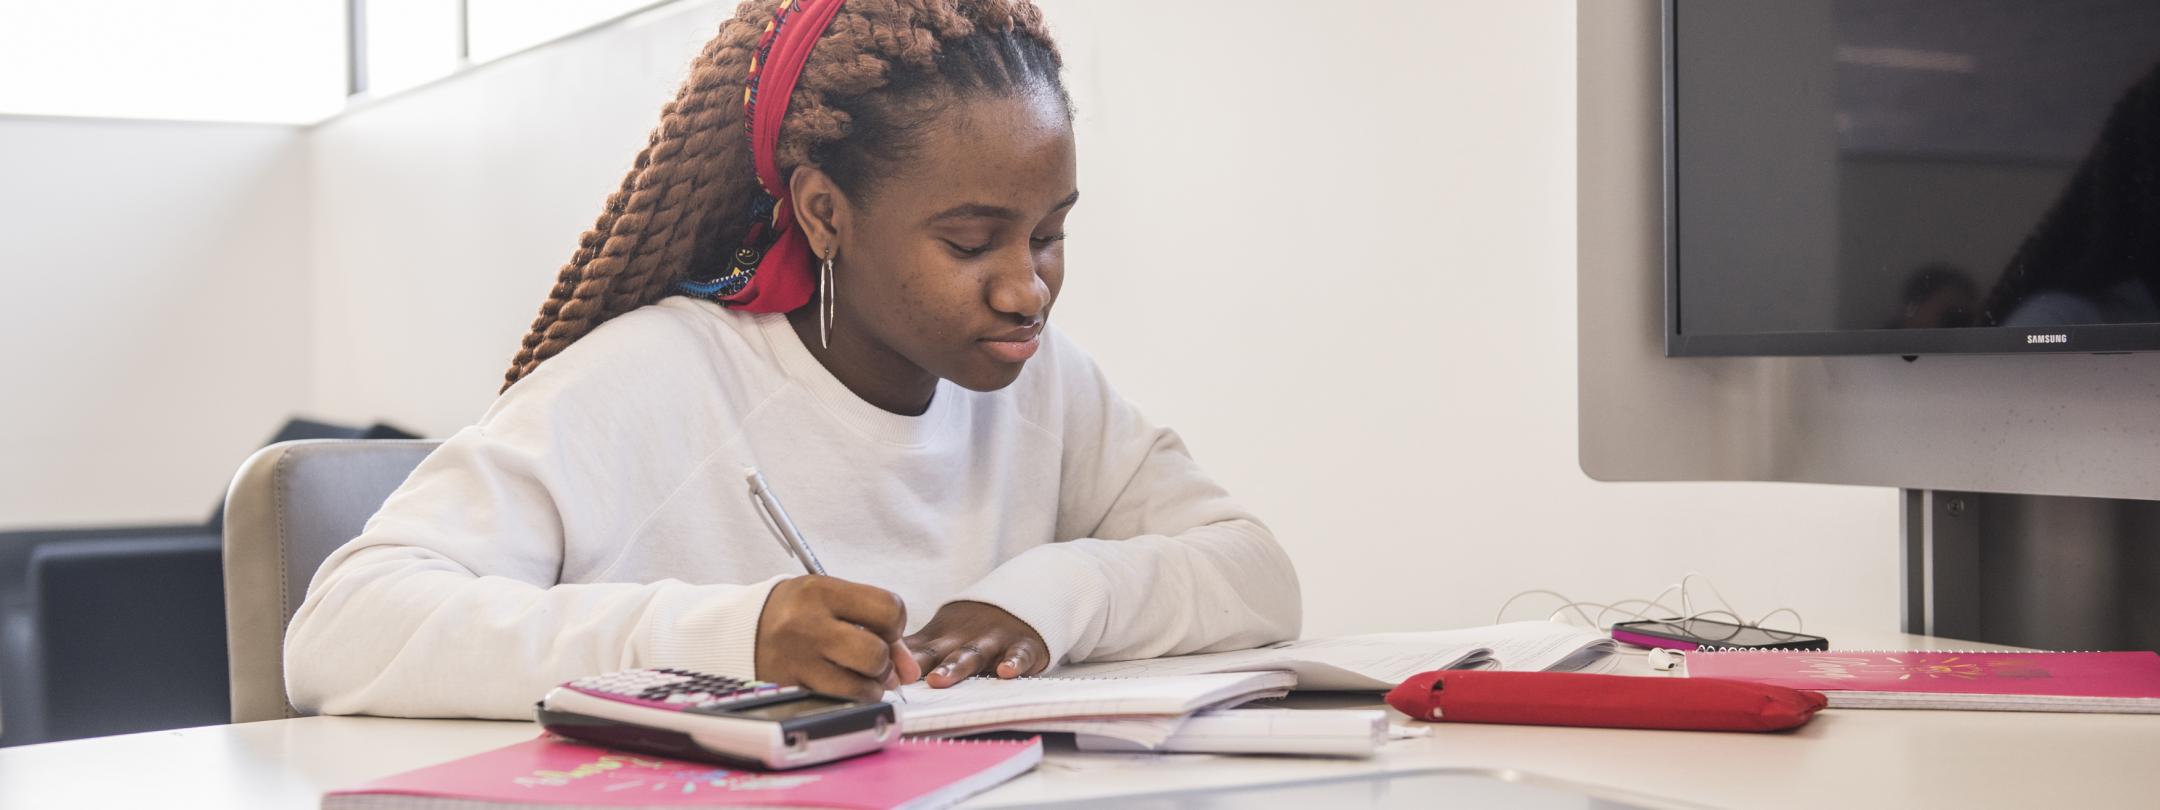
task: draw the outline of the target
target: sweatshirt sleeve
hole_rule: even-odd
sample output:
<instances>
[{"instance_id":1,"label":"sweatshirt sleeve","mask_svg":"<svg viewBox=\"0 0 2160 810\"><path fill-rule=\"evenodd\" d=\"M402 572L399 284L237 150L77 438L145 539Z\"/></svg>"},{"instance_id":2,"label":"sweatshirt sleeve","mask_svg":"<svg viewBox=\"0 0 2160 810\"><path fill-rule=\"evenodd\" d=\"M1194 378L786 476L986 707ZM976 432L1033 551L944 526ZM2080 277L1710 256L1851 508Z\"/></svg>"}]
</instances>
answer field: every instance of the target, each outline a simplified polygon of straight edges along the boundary
<instances>
[{"instance_id":1,"label":"sweatshirt sleeve","mask_svg":"<svg viewBox=\"0 0 2160 810\"><path fill-rule=\"evenodd\" d=\"M284 657L288 696L301 709L329 714L530 719L533 704L548 688L575 677L632 667L673 666L744 677L754 676L756 624L774 580L752 584L690 584L679 581L558 584L565 559L566 536L599 535L616 555L701 460L695 451L623 447L610 428L628 419L670 417L620 393L654 381L629 378L668 372L664 348L647 346L650 364L606 362L604 357L652 340L634 325L595 331L505 394L480 424L455 434L424 461L355 537L320 566L287 630Z\"/></svg>"},{"instance_id":2,"label":"sweatshirt sleeve","mask_svg":"<svg viewBox=\"0 0 2160 810\"><path fill-rule=\"evenodd\" d=\"M1017 616L1043 636L1054 663L1129 659L1248 648L1299 636L1302 599L1293 566L1270 530L1207 477L1172 430L1151 423L1114 391L1091 360L1060 338L1058 370L1062 416L1062 473L1057 540L1019 553L952 600L989 602Z\"/></svg>"}]
</instances>

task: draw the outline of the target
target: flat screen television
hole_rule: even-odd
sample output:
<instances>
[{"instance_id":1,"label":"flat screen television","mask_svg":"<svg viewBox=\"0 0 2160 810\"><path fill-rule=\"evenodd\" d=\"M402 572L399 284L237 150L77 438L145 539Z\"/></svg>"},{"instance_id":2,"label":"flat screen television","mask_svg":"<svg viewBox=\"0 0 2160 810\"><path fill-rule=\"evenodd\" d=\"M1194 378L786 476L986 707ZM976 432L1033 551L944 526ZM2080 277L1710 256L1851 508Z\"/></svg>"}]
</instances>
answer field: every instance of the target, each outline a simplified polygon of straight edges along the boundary
<instances>
[{"instance_id":1,"label":"flat screen television","mask_svg":"<svg viewBox=\"0 0 2160 810\"><path fill-rule=\"evenodd\" d=\"M2160 0L1664 0L1667 355L1680 356L2160 351Z\"/></svg>"}]
</instances>

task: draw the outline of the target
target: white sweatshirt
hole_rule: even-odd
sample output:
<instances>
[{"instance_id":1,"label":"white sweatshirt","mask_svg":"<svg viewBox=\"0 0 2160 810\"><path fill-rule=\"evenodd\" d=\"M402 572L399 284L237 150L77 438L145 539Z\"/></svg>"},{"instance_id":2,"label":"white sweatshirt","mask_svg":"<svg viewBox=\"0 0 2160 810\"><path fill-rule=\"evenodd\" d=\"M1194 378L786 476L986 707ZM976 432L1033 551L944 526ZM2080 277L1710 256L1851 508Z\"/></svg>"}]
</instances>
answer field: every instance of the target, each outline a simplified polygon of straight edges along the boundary
<instances>
[{"instance_id":1,"label":"white sweatshirt","mask_svg":"<svg viewBox=\"0 0 2160 810\"><path fill-rule=\"evenodd\" d=\"M427 458L356 537L322 564L286 634L285 673L294 706L319 713L526 718L545 689L580 675L662 665L753 677L758 618L773 583L804 572L771 535L742 481L745 466L758 466L831 575L891 590L905 600L911 632L952 600L986 601L1024 620L1046 640L1053 661L1120 659L1250 647L1297 636L1302 612L1295 573L1269 531L1207 478L1170 430L1151 424L1114 392L1088 357L1053 329L1013 386L983 394L941 381L925 414L901 417L860 400L820 365L781 315L751 315L676 296L611 320L540 366Z\"/></svg>"}]
</instances>

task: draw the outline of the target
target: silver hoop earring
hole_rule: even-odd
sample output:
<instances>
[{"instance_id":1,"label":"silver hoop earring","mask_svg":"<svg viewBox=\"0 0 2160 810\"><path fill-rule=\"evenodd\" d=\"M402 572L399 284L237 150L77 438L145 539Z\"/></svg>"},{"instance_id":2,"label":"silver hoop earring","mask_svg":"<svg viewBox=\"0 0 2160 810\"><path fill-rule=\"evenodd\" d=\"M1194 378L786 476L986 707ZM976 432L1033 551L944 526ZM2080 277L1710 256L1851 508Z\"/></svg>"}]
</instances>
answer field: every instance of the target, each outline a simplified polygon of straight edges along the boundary
<instances>
[{"instance_id":1,"label":"silver hoop earring","mask_svg":"<svg viewBox=\"0 0 2160 810\"><path fill-rule=\"evenodd\" d=\"M820 272L819 309L821 340L821 349L829 349L832 322L836 320L837 312L835 301L836 294L833 257L836 250L824 257Z\"/></svg>"}]
</instances>

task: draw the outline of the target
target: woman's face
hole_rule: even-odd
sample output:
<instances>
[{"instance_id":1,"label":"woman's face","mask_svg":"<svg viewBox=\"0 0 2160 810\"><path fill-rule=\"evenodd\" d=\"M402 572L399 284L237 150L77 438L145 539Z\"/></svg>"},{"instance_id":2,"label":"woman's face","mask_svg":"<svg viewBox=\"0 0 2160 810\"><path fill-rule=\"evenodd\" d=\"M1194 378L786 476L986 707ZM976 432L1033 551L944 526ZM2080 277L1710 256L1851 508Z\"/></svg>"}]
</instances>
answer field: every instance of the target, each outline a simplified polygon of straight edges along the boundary
<instances>
[{"instance_id":1,"label":"woman's face","mask_svg":"<svg viewBox=\"0 0 2160 810\"><path fill-rule=\"evenodd\" d=\"M873 403L885 405L843 371L852 368L873 387L919 388L923 398L939 377L980 392L1010 385L1039 346L1039 337L1062 284L1064 223L1077 198L1074 138L1063 103L1047 93L1025 94L960 101L945 110L898 173L881 179L867 195L829 194L832 234L813 234L813 245L839 247L834 260L835 316L827 366Z\"/></svg>"}]
</instances>

